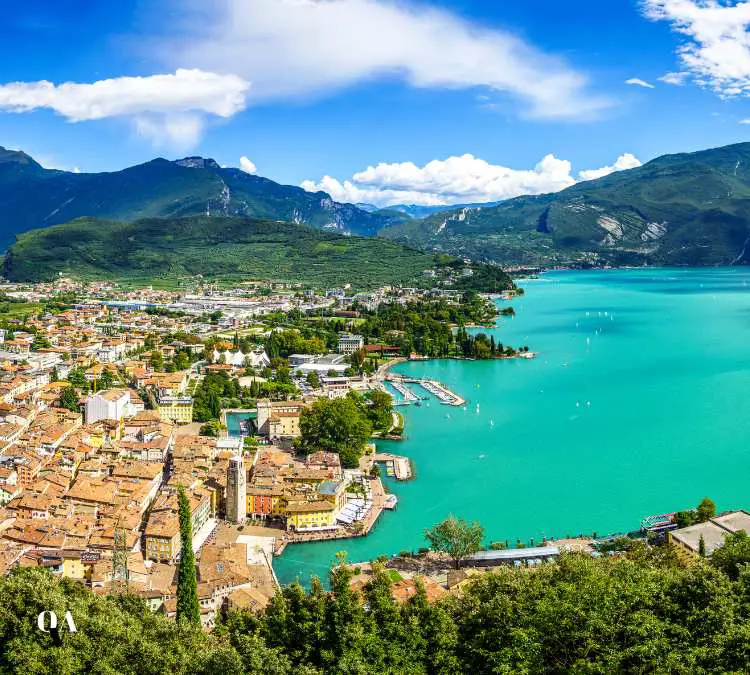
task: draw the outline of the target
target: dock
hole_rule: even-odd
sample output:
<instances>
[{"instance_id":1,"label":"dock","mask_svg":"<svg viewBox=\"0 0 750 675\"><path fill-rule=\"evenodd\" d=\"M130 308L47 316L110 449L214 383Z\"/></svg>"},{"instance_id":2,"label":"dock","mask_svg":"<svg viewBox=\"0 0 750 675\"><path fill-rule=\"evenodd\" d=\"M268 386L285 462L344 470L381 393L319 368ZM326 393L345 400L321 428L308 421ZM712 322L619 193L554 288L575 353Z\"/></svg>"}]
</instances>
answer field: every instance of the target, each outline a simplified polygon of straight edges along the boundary
<instances>
[{"instance_id":1,"label":"dock","mask_svg":"<svg viewBox=\"0 0 750 675\"><path fill-rule=\"evenodd\" d=\"M404 386L404 384L396 380L390 380L390 384L392 385L394 389L400 393L404 404L410 404L419 400L419 398L408 388Z\"/></svg>"},{"instance_id":2,"label":"dock","mask_svg":"<svg viewBox=\"0 0 750 675\"><path fill-rule=\"evenodd\" d=\"M409 480L413 477L409 458L389 453L377 453L372 456L373 461L385 464L387 475L403 481Z\"/></svg>"},{"instance_id":3,"label":"dock","mask_svg":"<svg viewBox=\"0 0 750 675\"><path fill-rule=\"evenodd\" d=\"M406 382L418 384L428 392L438 398L442 404L454 406L460 406L465 405L466 400L453 392L436 380L420 379L414 380L405 380Z\"/></svg>"},{"instance_id":4,"label":"dock","mask_svg":"<svg viewBox=\"0 0 750 675\"><path fill-rule=\"evenodd\" d=\"M463 406L466 402L464 399L457 395L435 380L419 380L419 384L427 391L437 397L443 404L455 406Z\"/></svg>"}]
</instances>

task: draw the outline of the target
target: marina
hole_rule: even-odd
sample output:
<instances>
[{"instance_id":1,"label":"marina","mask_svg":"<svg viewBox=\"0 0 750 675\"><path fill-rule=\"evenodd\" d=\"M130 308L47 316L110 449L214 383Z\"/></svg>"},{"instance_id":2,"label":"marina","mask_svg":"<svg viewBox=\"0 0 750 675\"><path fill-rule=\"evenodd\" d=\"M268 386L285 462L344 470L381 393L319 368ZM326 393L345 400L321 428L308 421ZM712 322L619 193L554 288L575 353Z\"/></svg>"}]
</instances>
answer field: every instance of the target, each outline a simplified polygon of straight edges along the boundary
<instances>
[{"instance_id":1,"label":"marina","mask_svg":"<svg viewBox=\"0 0 750 675\"><path fill-rule=\"evenodd\" d=\"M454 406L461 406L466 404L466 400L461 397L436 380L421 378L410 378L394 374L390 374L384 379L403 397L402 404L407 404L418 403L422 400L427 400L417 396L411 389L405 386L405 384L415 384L421 387L428 393L436 397L442 404Z\"/></svg>"}]
</instances>

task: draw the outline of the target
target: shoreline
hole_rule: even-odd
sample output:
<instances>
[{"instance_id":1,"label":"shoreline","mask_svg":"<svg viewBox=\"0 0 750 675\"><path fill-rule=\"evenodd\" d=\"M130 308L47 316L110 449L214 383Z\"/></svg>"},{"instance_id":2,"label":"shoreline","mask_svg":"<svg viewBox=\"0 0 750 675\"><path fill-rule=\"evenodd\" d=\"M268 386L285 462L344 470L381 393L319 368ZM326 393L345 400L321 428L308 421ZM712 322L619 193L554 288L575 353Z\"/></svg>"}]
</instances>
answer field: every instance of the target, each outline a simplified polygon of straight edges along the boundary
<instances>
[{"instance_id":1,"label":"shoreline","mask_svg":"<svg viewBox=\"0 0 750 675\"><path fill-rule=\"evenodd\" d=\"M519 358L528 359L536 358L540 353L529 350L528 352L521 352L511 355L496 355L488 359L479 359L460 356L452 356L436 357L420 356L417 358L400 357L380 366L377 373L372 377L377 381L382 382L391 368L403 363L436 361L445 360L468 361L485 361L490 362L496 360L510 360Z\"/></svg>"}]
</instances>

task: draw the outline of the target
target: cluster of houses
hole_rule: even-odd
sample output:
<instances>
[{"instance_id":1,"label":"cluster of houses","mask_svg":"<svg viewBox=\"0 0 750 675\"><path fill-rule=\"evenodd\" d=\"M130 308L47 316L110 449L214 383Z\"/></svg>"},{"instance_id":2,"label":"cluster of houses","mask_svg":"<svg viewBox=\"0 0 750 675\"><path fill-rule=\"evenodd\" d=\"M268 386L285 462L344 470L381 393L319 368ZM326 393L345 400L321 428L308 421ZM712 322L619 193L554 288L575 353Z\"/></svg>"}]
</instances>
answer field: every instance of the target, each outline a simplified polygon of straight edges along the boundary
<instances>
[{"instance_id":1,"label":"cluster of houses","mask_svg":"<svg viewBox=\"0 0 750 675\"><path fill-rule=\"evenodd\" d=\"M193 394L199 369L243 376L247 367L257 372L271 365L262 346L243 353L228 343L211 341L213 352L205 354L201 335L250 325L258 315L281 308L331 308L343 316L350 311L337 308L350 294L336 291L317 296L296 288L274 288L272 293L255 294L252 288L226 292L207 288L186 296L159 290L126 291L105 283L82 286L64 279L56 283L5 289L6 294L41 302L71 291L86 298L61 311L40 312L0 329L0 574L16 566L38 566L80 582L96 592L107 593L121 584L147 600L152 609L175 614L176 572L182 555L177 502L178 489L184 489L190 505L203 622L210 627L224 608L242 606L263 607L276 589L270 559L274 545L243 533L240 527L269 524L294 535L357 527L373 507L370 483L361 472L344 471L336 454L317 452L300 461L290 450L290 441L300 436L300 418L307 401L257 401L253 430L269 442L252 451L245 448L240 437L200 437L193 421ZM341 334L335 355L293 355L288 361L296 376L316 372L322 384L315 396L337 397L367 382L346 376L350 355L366 347L362 335ZM167 362L179 352L190 356L188 365L165 373L155 366L155 351ZM390 291L355 296L360 307L376 307ZM73 375L81 382L71 387Z\"/></svg>"}]
</instances>

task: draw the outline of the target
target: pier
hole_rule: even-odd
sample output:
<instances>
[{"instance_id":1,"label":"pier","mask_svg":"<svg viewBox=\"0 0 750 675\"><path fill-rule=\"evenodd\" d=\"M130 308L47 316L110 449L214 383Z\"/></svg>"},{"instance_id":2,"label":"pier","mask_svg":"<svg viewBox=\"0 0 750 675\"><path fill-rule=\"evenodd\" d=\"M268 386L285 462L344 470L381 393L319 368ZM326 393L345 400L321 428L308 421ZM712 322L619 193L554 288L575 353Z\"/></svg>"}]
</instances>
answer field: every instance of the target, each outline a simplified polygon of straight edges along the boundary
<instances>
[{"instance_id":1,"label":"pier","mask_svg":"<svg viewBox=\"0 0 750 675\"><path fill-rule=\"evenodd\" d=\"M406 481L412 478L412 471L410 462L407 457L400 456L389 453L377 453L372 456L372 461L377 462L384 463L386 467L387 476L393 476L398 480Z\"/></svg>"},{"instance_id":2,"label":"pier","mask_svg":"<svg viewBox=\"0 0 750 675\"><path fill-rule=\"evenodd\" d=\"M400 382L396 380L390 380L390 383L396 391L397 391L401 394L404 404L410 404L419 400L419 399L410 389L406 387Z\"/></svg>"},{"instance_id":3,"label":"pier","mask_svg":"<svg viewBox=\"0 0 750 675\"><path fill-rule=\"evenodd\" d=\"M463 405L467 402L462 398L448 389L437 381L424 379L417 381L424 389L438 398L443 404L455 406L459 406Z\"/></svg>"}]
</instances>

